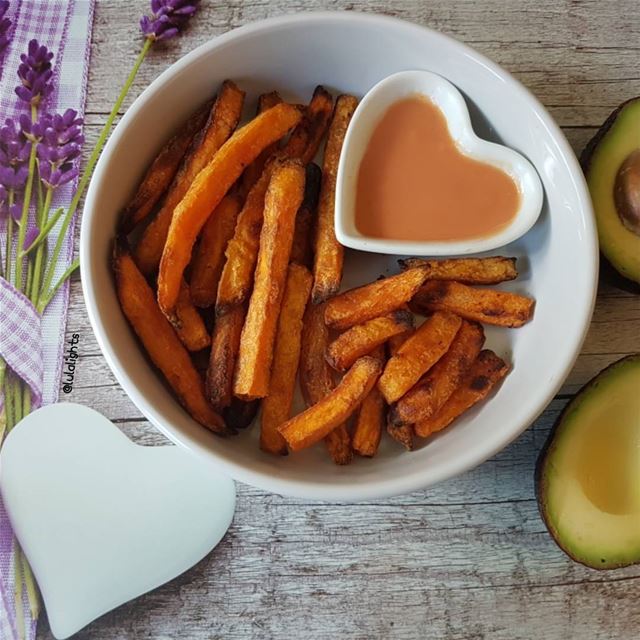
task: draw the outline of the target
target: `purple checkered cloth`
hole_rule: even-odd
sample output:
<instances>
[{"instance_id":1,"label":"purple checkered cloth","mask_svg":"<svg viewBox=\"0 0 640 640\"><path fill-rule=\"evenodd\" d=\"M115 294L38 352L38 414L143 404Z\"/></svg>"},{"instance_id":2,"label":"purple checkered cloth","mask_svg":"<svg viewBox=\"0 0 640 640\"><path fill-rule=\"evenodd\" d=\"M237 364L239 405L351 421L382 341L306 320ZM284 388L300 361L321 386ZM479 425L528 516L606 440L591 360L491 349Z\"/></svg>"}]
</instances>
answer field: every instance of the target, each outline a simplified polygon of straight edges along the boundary
<instances>
[{"instance_id":1,"label":"purple checkered cloth","mask_svg":"<svg viewBox=\"0 0 640 640\"><path fill-rule=\"evenodd\" d=\"M0 278L0 349L6 364L29 385L32 391L32 403L34 407L40 406L42 398L43 365L41 333L41 320L40 316L28 298L22 293L18 291L8 282L4 278Z\"/></svg>"},{"instance_id":2,"label":"purple checkered cloth","mask_svg":"<svg viewBox=\"0 0 640 640\"><path fill-rule=\"evenodd\" d=\"M24 111L14 92L17 81L16 72L20 54L26 50L29 40L36 38L54 52L54 93L47 99L47 109L60 112L70 107L83 114L86 94L94 0L11 0L6 17L12 21L11 41L0 62L0 118L14 117ZM63 363L63 350L69 292L68 282L63 286L49 305L43 317L39 318L32 306L4 280L0 280L0 353L8 364L32 388L34 405L53 403L57 400ZM35 622L30 617L26 594L23 592L23 616L16 612L13 552L15 542L5 510L0 500L0 640L35 638ZM72 223L58 263L54 281L66 270L73 258L73 227ZM57 190L53 207L69 205L76 184L67 184ZM51 251L57 236L55 229L48 239ZM4 234L0 232L0 241L4 247Z\"/></svg>"}]
</instances>

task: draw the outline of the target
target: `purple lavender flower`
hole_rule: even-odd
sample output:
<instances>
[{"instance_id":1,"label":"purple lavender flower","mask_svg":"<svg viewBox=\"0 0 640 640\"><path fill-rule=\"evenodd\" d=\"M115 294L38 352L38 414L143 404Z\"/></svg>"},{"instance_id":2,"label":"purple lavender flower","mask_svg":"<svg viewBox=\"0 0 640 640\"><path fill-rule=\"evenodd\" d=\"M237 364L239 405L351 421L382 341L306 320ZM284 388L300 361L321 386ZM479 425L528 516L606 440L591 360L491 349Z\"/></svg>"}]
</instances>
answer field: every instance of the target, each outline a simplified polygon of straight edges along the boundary
<instances>
[{"instance_id":1,"label":"purple lavender flower","mask_svg":"<svg viewBox=\"0 0 640 640\"><path fill-rule=\"evenodd\" d=\"M31 146L20 128L13 119L7 119L0 129L0 184L7 190L19 191L23 189L28 176L28 160Z\"/></svg>"},{"instance_id":2,"label":"purple lavender flower","mask_svg":"<svg viewBox=\"0 0 640 640\"><path fill-rule=\"evenodd\" d=\"M51 61L54 54L48 50L46 46L40 45L35 38L29 42L27 53L20 56L21 62L17 71L21 84L14 90L20 99L33 106L37 106L50 92L52 87L50 82L53 74Z\"/></svg>"},{"instance_id":3,"label":"purple lavender flower","mask_svg":"<svg viewBox=\"0 0 640 640\"><path fill-rule=\"evenodd\" d=\"M57 167L49 163L42 163L40 166L40 177L43 183L46 186L54 189L73 180L78 174L78 168L71 163L64 163Z\"/></svg>"},{"instance_id":4,"label":"purple lavender flower","mask_svg":"<svg viewBox=\"0 0 640 640\"><path fill-rule=\"evenodd\" d=\"M5 17L6 12L9 6L8 0L0 0L0 59L2 56L4 51L9 43L9 30L11 25L11 21Z\"/></svg>"},{"instance_id":5,"label":"purple lavender flower","mask_svg":"<svg viewBox=\"0 0 640 640\"><path fill-rule=\"evenodd\" d=\"M8 118L0 129L0 164L6 165L11 164L13 166L27 162L29 155L29 146L21 128L12 118Z\"/></svg>"},{"instance_id":6,"label":"purple lavender flower","mask_svg":"<svg viewBox=\"0 0 640 640\"><path fill-rule=\"evenodd\" d=\"M143 16L140 21L140 27L144 35L148 38L154 40L163 40L171 38L177 35L192 15L197 11L199 0L151 0L151 4L152 16Z\"/></svg>"},{"instance_id":7,"label":"purple lavender flower","mask_svg":"<svg viewBox=\"0 0 640 640\"><path fill-rule=\"evenodd\" d=\"M24 166L17 168L9 166L7 167L0 167L0 184L4 186L8 190L21 191L25 186L28 175L28 167Z\"/></svg>"},{"instance_id":8,"label":"purple lavender flower","mask_svg":"<svg viewBox=\"0 0 640 640\"><path fill-rule=\"evenodd\" d=\"M74 110L68 109L62 114L44 114L39 121L32 125L27 135L38 144L37 149L38 164L40 178L47 187L56 188L74 179L78 174L78 170L73 161L80 156L81 150L84 139L81 128L83 121Z\"/></svg>"}]
</instances>

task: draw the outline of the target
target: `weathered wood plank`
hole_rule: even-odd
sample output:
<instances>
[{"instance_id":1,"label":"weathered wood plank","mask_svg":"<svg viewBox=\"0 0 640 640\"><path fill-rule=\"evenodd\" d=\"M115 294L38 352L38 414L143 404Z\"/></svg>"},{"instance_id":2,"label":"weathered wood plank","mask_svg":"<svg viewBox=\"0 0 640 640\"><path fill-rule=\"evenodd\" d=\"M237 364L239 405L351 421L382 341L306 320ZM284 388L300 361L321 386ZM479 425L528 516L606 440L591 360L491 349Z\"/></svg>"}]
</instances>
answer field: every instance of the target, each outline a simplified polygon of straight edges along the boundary
<instances>
[{"instance_id":1,"label":"weathered wood plank","mask_svg":"<svg viewBox=\"0 0 640 640\"><path fill-rule=\"evenodd\" d=\"M496 588L450 588L443 585L431 590L424 586L436 582L429 571L406 576L391 584L387 575L349 578L333 575L293 579L289 576L277 577L251 569L254 581L229 581L229 573L220 569L228 560L221 552L212 567L205 561L177 580L173 591L166 586L109 614L76 636L80 640L104 639L125 640L191 639L196 638L242 640L247 638L284 639L307 637L316 640L382 638L468 640L530 640L534 638L558 638L564 640L621 640L634 637L640 617L630 604L628 593L638 587L638 579L588 584L571 583L537 587L525 584ZM171 621L170 633L166 632L167 620Z\"/></svg>"}]
</instances>

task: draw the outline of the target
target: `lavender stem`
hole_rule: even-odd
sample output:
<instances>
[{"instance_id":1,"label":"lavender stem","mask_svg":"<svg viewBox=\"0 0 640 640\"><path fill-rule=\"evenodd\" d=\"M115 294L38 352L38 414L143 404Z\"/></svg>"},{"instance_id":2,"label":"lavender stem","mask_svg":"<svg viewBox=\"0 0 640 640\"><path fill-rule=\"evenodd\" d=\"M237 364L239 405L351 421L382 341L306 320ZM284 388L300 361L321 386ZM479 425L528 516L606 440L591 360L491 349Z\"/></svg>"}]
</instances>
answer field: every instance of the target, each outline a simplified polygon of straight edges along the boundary
<instances>
[{"instance_id":1,"label":"lavender stem","mask_svg":"<svg viewBox=\"0 0 640 640\"><path fill-rule=\"evenodd\" d=\"M47 269L36 307L43 312L51 298L47 295L53 279L55 269L66 233L80 200L83 195L96 163L122 104L136 76L139 69L153 42L150 38L147 38L127 78L102 130L81 177L77 188L63 221L52 256ZM48 299L44 300L45 295Z\"/></svg>"},{"instance_id":2,"label":"lavender stem","mask_svg":"<svg viewBox=\"0 0 640 640\"><path fill-rule=\"evenodd\" d=\"M22 251L28 222L28 216L31 199L31 195L35 170L36 154L37 148L35 143L31 143L28 170L28 177L25 189L21 220L18 232L17 254L19 255ZM17 259L15 267L15 285L18 290L22 291L23 287L22 277L23 265L23 260ZM37 107L32 105L31 110L31 117L33 123L37 118Z\"/></svg>"}]
</instances>

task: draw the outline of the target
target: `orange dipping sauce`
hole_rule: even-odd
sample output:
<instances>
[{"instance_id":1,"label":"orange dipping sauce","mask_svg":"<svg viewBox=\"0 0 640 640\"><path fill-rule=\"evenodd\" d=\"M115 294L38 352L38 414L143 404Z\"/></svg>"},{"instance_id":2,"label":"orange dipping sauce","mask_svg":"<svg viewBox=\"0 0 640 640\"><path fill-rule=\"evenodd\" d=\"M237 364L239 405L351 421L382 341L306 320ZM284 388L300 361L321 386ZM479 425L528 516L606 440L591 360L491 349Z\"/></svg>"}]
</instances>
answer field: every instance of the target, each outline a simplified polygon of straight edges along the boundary
<instances>
[{"instance_id":1,"label":"orange dipping sauce","mask_svg":"<svg viewBox=\"0 0 640 640\"><path fill-rule=\"evenodd\" d=\"M371 237L411 241L448 241L480 238L497 233L511 222L520 206L520 193L512 178L496 167L463 155L459 150L449 132L446 119L440 108L423 96L418 95L397 101L388 109L374 130L360 165L357 183L355 219L356 228L361 234Z\"/></svg>"}]
</instances>

